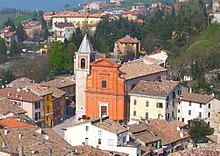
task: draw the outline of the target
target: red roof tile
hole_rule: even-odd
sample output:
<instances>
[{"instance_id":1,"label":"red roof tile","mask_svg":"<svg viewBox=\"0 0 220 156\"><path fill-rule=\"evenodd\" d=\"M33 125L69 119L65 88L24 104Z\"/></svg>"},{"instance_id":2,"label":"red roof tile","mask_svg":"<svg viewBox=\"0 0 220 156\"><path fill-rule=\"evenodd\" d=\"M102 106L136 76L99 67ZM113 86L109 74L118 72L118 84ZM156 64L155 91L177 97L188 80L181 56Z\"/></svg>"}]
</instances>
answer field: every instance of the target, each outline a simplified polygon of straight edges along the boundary
<instances>
[{"instance_id":1,"label":"red roof tile","mask_svg":"<svg viewBox=\"0 0 220 156\"><path fill-rule=\"evenodd\" d=\"M124 43L138 43L141 41L136 38L131 37L130 35L126 35L126 36L118 40L117 42Z\"/></svg>"},{"instance_id":2,"label":"red roof tile","mask_svg":"<svg viewBox=\"0 0 220 156\"><path fill-rule=\"evenodd\" d=\"M8 129L17 128L34 127L33 125L26 123L18 121L16 117L14 116L15 117L11 117L4 119L0 119L0 126L1 126Z\"/></svg>"}]
</instances>

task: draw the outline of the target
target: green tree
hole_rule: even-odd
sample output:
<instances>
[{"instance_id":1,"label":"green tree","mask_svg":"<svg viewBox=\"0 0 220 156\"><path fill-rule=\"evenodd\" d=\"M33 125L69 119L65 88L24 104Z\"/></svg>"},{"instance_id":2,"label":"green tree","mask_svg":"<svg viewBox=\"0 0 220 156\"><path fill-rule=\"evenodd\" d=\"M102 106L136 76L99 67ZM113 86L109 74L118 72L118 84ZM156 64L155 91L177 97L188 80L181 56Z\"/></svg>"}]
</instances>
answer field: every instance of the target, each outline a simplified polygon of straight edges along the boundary
<instances>
[{"instance_id":1,"label":"green tree","mask_svg":"<svg viewBox=\"0 0 220 156\"><path fill-rule=\"evenodd\" d=\"M214 129L210 127L211 126L202 119L196 118L197 119L190 120L188 121L189 129L189 134L194 143L195 146L199 140L204 140L208 134L209 135L210 135L214 133Z\"/></svg>"},{"instance_id":2,"label":"green tree","mask_svg":"<svg viewBox=\"0 0 220 156\"><path fill-rule=\"evenodd\" d=\"M69 44L65 47L64 52L64 68L68 73L72 73L74 69L73 70L74 65L73 67L74 63L74 53L75 53L77 49L75 44L73 43L67 43Z\"/></svg>"},{"instance_id":3,"label":"green tree","mask_svg":"<svg viewBox=\"0 0 220 156\"><path fill-rule=\"evenodd\" d=\"M19 24L16 29L16 33L18 37L18 41L24 41L26 38L26 32L25 32L22 24Z\"/></svg>"},{"instance_id":4,"label":"green tree","mask_svg":"<svg viewBox=\"0 0 220 156\"><path fill-rule=\"evenodd\" d=\"M0 64L5 62L6 60L7 62L7 48L5 42L5 40L4 39L0 37Z\"/></svg>"},{"instance_id":5,"label":"green tree","mask_svg":"<svg viewBox=\"0 0 220 156\"><path fill-rule=\"evenodd\" d=\"M63 52L65 47L64 47L63 43L59 42L54 42L52 45L51 54L50 52L48 60L51 68L54 73L60 75L58 74L62 74L61 73L64 68L64 57Z\"/></svg>"},{"instance_id":6,"label":"green tree","mask_svg":"<svg viewBox=\"0 0 220 156\"><path fill-rule=\"evenodd\" d=\"M15 56L19 56L17 55L21 54L22 51L20 45L15 41L14 40L11 44L10 48L9 49L10 53L8 54L12 57Z\"/></svg>"}]
</instances>

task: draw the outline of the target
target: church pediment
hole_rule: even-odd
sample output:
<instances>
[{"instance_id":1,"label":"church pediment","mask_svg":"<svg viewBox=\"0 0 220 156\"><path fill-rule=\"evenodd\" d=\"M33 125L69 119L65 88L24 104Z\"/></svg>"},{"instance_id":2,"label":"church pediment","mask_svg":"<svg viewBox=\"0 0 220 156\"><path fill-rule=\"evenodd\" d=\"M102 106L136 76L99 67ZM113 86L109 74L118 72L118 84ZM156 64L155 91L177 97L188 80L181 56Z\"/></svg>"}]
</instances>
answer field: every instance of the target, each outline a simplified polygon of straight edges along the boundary
<instances>
[{"instance_id":1,"label":"church pediment","mask_svg":"<svg viewBox=\"0 0 220 156\"><path fill-rule=\"evenodd\" d=\"M121 65L109 59L103 58L101 59L100 59L92 63L93 66L103 66L114 67L118 67Z\"/></svg>"}]
</instances>

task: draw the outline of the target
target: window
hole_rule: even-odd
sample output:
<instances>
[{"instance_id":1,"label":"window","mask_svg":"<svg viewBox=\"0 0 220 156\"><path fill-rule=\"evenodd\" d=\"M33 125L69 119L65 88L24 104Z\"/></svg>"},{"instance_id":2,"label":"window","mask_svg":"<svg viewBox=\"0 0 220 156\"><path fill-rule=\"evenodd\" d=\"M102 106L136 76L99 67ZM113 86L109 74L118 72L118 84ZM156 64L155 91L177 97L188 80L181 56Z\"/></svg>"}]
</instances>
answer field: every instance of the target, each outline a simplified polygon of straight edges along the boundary
<instances>
[{"instance_id":1,"label":"window","mask_svg":"<svg viewBox=\"0 0 220 156\"><path fill-rule=\"evenodd\" d=\"M211 108L211 103L209 103L208 106L208 108Z\"/></svg>"},{"instance_id":2,"label":"window","mask_svg":"<svg viewBox=\"0 0 220 156\"><path fill-rule=\"evenodd\" d=\"M133 104L136 105L137 104L137 100L135 98Z\"/></svg>"},{"instance_id":3,"label":"window","mask_svg":"<svg viewBox=\"0 0 220 156\"><path fill-rule=\"evenodd\" d=\"M180 120L179 116L178 119L177 117L178 121Z\"/></svg>"},{"instance_id":4,"label":"window","mask_svg":"<svg viewBox=\"0 0 220 156\"><path fill-rule=\"evenodd\" d=\"M40 112L36 112L38 113L35 113L35 120L41 119L40 118Z\"/></svg>"},{"instance_id":5,"label":"window","mask_svg":"<svg viewBox=\"0 0 220 156\"><path fill-rule=\"evenodd\" d=\"M98 142L98 144L101 145L101 139L99 137Z\"/></svg>"},{"instance_id":6,"label":"window","mask_svg":"<svg viewBox=\"0 0 220 156\"><path fill-rule=\"evenodd\" d=\"M172 118L174 118L174 111L172 111Z\"/></svg>"},{"instance_id":7,"label":"window","mask_svg":"<svg viewBox=\"0 0 220 156\"><path fill-rule=\"evenodd\" d=\"M114 146L114 139L108 139L108 146Z\"/></svg>"},{"instance_id":8,"label":"window","mask_svg":"<svg viewBox=\"0 0 220 156\"><path fill-rule=\"evenodd\" d=\"M166 103L166 108L170 107L169 106L169 103Z\"/></svg>"},{"instance_id":9,"label":"window","mask_svg":"<svg viewBox=\"0 0 220 156\"><path fill-rule=\"evenodd\" d=\"M202 117L202 113L200 111L199 113L199 117Z\"/></svg>"},{"instance_id":10,"label":"window","mask_svg":"<svg viewBox=\"0 0 220 156\"><path fill-rule=\"evenodd\" d=\"M85 58L82 58L80 62L81 68L81 69L85 69Z\"/></svg>"},{"instance_id":11,"label":"window","mask_svg":"<svg viewBox=\"0 0 220 156\"><path fill-rule=\"evenodd\" d=\"M202 108L202 104L200 104L200 108Z\"/></svg>"},{"instance_id":12,"label":"window","mask_svg":"<svg viewBox=\"0 0 220 156\"><path fill-rule=\"evenodd\" d=\"M191 106L191 102L189 102L189 106Z\"/></svg>"},{"instance_id":13,"label":"window","mask_svg":"<svg viewBox=\"0 0 220 156\"><path fill-rule=\"evenodd\" d=\"M174 100L173 99L172 104L173 108L175 104Z\"/></svg>"},{"instance_id":14,"label":"window","mask_svg":"<svg viewBox=\"0 0 220 156\"><path fill-rule=\"evenodd\" d=\"M166 100L168 101L169 100L169 96L167 96Z\"/></svg>"},{"instance_id":15,"label":"window","mask_svg":"<svg viewBox=\"0 0 220 156\"><path fill-rule=\"evenodd\" d=\"M146 101L146 107L149 107L149 101Z\"/></svg>"},{"instance_id":16,"label":"window","mask_svg":"<svg viewBox=\"0 0 220 156\"><path fill-rule=\"evenodd\" d=\"M98 136L101 137L101 132L103 131L99 130L98 131Z\"/></svg>"},{"instance_id":17,"label":"window","mask_svg":"<svg viewBox=\"0 0 220 156\"><path fill-rule=\"evenodd\" d=\"M208 112L208 117L210 117L210 112Z\"/></svg>"},{"instance_id":18,"label":"window","mask_svg":"<svg viewBox=\"0 0 220 156\"><path fill-rule=\"evenodd\" d=\"M127 136L123 137L123 143L126 143L126 137Z\"/></svg>"},{"instance_id":19,"label":"window","mask_svg":"<svg viewBox=\"0 0 220 156\"><path fill-rule=\"evenodd\" d=\"M163 103L157 103L157 108L163 108Z\"/></svg>"},{"instance_id":20,"label":"window","mask_svg":"<svg viewBox=\"0 0 220 156\"><path fill-rule=\"evenodd\" d=\"M148 119L148 112L145 112L145 119Z\"/></svg>"},{"instance_id":21,"label":"window","mask_svg":"<svg viewBox=\"0 0 220 156\"><path fill-rule=\"evenodd\" d=\"M178 113L180 113L180 109L178 109Z\"/></svg>"},{"instance_id":22,"label":"window","mask_svg":"<svg viewBox=\"0 0 220 156\"><path fill-rule=\"evenodd\" d=\"M178 90L178 95L181 95L182 91L183 90Z\"/></svg>"},{"instance_id":23,"label":"window","mask_svg":"<svg viewBox=\"0 0 220 156\"><path fill-rule=\"evenodd\" d=\"M175 92L172 92L172 98L175 99L176 97L176 96Z\"/></svg>"},{"instance_id":24,"label":"window","mask_svg":"<svg viewBox=\"0 0 220 156\"><path fill-rule=\"evenodd\" d=\"M133 116L136 116L136 111L134 109L133 114Z\"/></svg>"},{"instance_id":25,"label":"window","mask_svg":"<svg viewBox=\"0 0 220 156\"><path fill-rule=\"evenodd\" d=\"M40 107L40 102L36 102L35 105L35 109L39 109Z\"/></svg>"},{"instance_id":26,"label":"window","mask_svg":"<svg viewBox=\"0 0 220 156\"><path fill-rule=\"evenodd\" d=\"M89 126L86 126L86 131L90 130L89 129Z\"/></svg>"},{"instance_id":27,"label":"window","mask_svg":"<svg viewBox=\"0 0 220 156\"><path fill-rule=\"evenodd\" d=\"M209 127L210 126L210 122L208 122Z\"/></svg>"},{"instance_id":28,"label":"window","mask_svg":"<svg viewBox=\"0 0 220 156\"><path fill-rule=\"evenodd\" d=\"M167 120L168 120L170 116L168 112L166 115Z\"/></svg>"},{"instance_id":29,"label":"window","mask_svg":"<svg viewBox=\"0 0 220 156\"><path fill-rule=\"evenodd\" d=\"M102 80L102 88L106 88L107 85L106 80Z\"/></svg>"},{"instance_id":30,"label":"window","mask_svg":"<svg viewBox=\"0 0 220 156\"><path fill-rule=\"evenodd\" d=\"M189 110L188 113L188 115L191 115L191 110Z\"/></svg>"},{"instance_id":31,"label":"window","mask_svg":"<svg viewBox=\"0 0 220 156\"><path fill-rule=\"evenodd\" d=\"M184 122L184 118L182 118L182 122Z\"/></svg>"}]
</instances>

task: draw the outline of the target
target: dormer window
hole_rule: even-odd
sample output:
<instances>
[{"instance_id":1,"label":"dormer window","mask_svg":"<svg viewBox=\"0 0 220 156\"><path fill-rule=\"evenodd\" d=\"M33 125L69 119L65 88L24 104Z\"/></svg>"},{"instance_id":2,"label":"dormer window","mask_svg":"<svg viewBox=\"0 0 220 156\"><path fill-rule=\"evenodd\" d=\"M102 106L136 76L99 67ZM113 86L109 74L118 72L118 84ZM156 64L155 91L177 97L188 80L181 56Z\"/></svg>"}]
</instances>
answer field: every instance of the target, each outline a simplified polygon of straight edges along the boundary
<instances>
[{"instance_id":1,"label":"dormer window","mask_svg":"<svg viewBox=\"0 0 220 156\"><path fill-rule=\"evenodd\" d=\"M80 62L81 68L81 69L85 69L85 58L82 58Z\"/></svg>"}]
</instances>

